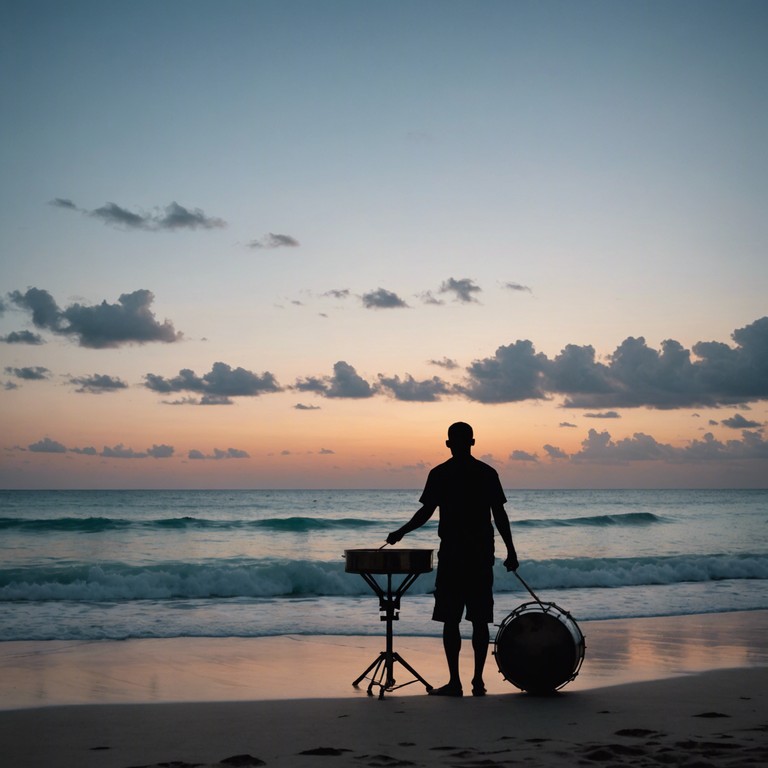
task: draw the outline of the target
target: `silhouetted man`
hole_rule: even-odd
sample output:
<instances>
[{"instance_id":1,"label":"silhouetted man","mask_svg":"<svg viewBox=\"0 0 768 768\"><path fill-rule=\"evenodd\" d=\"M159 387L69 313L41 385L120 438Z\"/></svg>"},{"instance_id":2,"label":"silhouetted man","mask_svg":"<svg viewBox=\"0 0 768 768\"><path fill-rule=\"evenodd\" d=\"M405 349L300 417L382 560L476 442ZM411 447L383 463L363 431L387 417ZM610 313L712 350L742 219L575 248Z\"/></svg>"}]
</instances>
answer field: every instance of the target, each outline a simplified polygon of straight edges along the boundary
<instances>
[{"instance_id":1,"label":"silhouetted man","mask_svg":"<svg viewBox=\"0 0 768 768\"><path fill-rule=\"evenodd\" d=\"M474 673L471 692L476 696L485 695L483 672L489 644L489 625L493 620L493 589L494 533L491 517L506 546L507 554L504 564L507 570L517 570L518 563L505 506L506 499L496 471L489 465L474 458L470 451L475 442L472 427L459 421L449 427L447 445L453 457L430 471L420 502L422 506L406 524L388 535L387 543L394 544L429 520L436 508L440 508L438 532L440 539L433 620L443 622L443 643L450 676L447 685L430 691L430 695L463 696L463 691L459 671L459 657L461 645L460 624L464 610L473 627Z\"/></svg>"}]
</instances>

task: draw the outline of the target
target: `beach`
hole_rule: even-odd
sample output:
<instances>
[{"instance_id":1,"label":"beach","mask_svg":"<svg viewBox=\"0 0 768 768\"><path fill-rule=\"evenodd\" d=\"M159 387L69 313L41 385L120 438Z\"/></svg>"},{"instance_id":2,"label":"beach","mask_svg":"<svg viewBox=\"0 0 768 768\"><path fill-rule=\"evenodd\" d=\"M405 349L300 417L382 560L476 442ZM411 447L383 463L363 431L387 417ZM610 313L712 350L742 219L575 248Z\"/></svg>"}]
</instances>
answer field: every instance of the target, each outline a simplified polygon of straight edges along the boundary
<instances>
[{"instance_id":1,"label":"beach","mask_svg":"<svg viewBox=\"0 0 768 768\"><path fill-rule=\"evenodd\" d=\"M110 768L142 766L295 765L371 766L590 765L669 765L724 766L763 765L768 759L768 723L765 692L768 680L768 611L582 622L588 650L579 675L555 695L540 697L521 692L502 678L490 653L486 669L487 697L431 698L419 682L377 698L350 684L384 647L381 637L292 635L266 638L189 638L86 642L9 642L0 644L0 734L5 764L17 768L48 766ZM442 683L445 675L440 640L427 637L396 637L395 649L434 686ZM463 659L469 658L469 643L465 643Z\"/></svg>"}]
</instances>

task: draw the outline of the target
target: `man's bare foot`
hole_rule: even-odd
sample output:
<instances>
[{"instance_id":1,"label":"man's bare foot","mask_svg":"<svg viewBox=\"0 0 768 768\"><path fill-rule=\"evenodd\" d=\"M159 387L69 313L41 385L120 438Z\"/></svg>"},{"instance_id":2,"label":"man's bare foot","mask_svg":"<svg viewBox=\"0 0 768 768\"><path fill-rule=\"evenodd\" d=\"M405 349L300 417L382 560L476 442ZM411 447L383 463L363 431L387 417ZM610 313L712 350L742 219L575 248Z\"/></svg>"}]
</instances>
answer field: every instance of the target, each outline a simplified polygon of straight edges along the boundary
<instances>
[{"instance_id":1,"label":"man's bare foot","mask_svg":"<svg viewBox=\"0 0 768 768\"><path fill-rule=\"evenodd\" d=\"M482 680L477 681L473 680L472 685L472 695L476 697L482 696L486 696L486 688Z\"/></svg>"},{"instance_id":2,"label":"man's bare foot","mask_svg":"<svg viewBox=\"0 0 768 768\"><path fill-rule=\"evenodd\" d=\"M463 693L462 686L450 683L439 688L430 690L427 695L436 696L462 697Z\"/></svg>"}]
</instances>

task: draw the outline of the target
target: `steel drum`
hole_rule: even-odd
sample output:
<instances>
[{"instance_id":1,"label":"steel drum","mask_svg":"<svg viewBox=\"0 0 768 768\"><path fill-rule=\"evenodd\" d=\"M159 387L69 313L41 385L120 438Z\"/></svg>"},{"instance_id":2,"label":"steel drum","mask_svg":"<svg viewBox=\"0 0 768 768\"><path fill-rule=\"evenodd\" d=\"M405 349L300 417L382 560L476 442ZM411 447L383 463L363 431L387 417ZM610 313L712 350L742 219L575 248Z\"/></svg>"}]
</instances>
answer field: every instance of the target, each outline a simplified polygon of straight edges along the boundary
<instances>
[{"instance_id":1,"label":"steel drum","mask_svg":"<svg viewBox=\"0 0 768 768\"><path fill-rule=\"evenodd\" d=\"M346 549L344 553L346 561L345 571L351 573L394 574L420 574L433 570L432 561L433 550L429 549Z\"/></svg>"},{"instance_id":2,"label":"steel drum","mask_svg":"<svg viewBox=\"0 0 768 768\"><path fill-rule=\"evenodd\" d=\"M528 602L515 609L501 624L494 642L494 654L499 670L504 678L520 689L535 694L547 694L561 688L577 676L585 655L585 639L577 624L570 615L553 603Z\"/></svg>"}]
</instances>

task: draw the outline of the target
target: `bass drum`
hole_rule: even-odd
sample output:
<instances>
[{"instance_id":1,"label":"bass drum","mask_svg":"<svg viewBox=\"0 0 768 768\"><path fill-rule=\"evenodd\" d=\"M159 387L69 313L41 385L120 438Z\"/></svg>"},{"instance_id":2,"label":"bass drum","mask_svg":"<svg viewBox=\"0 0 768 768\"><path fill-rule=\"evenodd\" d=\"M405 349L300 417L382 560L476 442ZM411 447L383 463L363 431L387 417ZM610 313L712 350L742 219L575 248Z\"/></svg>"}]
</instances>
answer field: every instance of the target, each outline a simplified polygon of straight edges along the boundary
<instances>
[{"instance_id":1,"label":"bass drum","mask_svg":"<svg viewBox=\"0 0 768 768\"><path fill-rule=\"evenodd\" d=\"M554 603L529 602L517 607L500 625L494 643L494 654L499 670L504 678L520 689L535 694L551 693L561 688L577 676L585 656L585 638L573 618Z\"/></svg>"}]
</instances>

